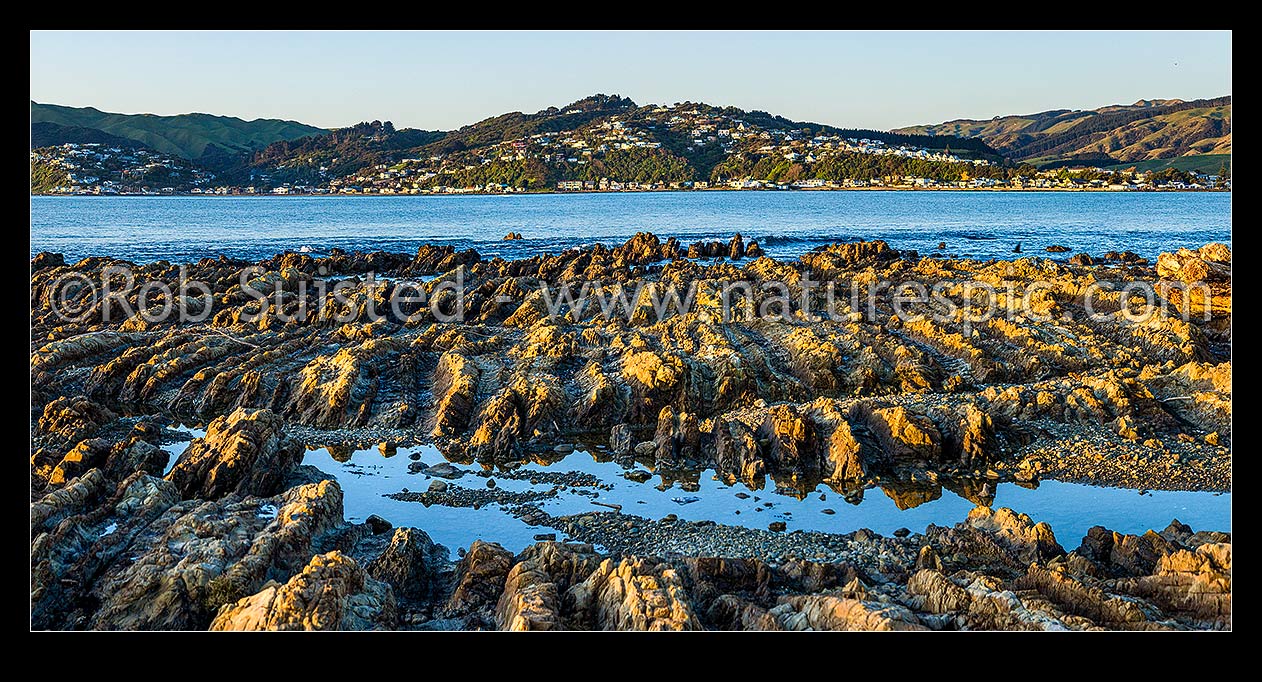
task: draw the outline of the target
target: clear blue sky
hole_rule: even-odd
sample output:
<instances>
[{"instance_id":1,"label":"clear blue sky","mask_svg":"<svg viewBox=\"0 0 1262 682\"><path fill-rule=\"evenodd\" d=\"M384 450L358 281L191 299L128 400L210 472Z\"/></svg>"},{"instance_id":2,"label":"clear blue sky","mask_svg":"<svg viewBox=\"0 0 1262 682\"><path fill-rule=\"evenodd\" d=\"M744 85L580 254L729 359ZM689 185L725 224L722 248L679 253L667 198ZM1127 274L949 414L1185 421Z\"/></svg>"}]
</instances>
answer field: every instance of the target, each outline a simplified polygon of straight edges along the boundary
<instances>
[{"instance_id":1,"label":"clear blue sky","mask_svg":"<svg viewBox=\"0 0 1262 682\"><path fill-rule=\"evenodd\" d=\"M1147 98L1202 98L1231 94L1231 32L536 32L38 32L31 32L31 98L36 101L131 113L175 114L196 111L252 118L283 118L331 128L370 119L391 120L398 127L449 129L507 111L535 111L599 92L625 95L642 104L693 101L762 109L791 118L843 126L882 129L965 117L980 118L1058 108L1089 108Z\"/></svg>"}]
</instances>

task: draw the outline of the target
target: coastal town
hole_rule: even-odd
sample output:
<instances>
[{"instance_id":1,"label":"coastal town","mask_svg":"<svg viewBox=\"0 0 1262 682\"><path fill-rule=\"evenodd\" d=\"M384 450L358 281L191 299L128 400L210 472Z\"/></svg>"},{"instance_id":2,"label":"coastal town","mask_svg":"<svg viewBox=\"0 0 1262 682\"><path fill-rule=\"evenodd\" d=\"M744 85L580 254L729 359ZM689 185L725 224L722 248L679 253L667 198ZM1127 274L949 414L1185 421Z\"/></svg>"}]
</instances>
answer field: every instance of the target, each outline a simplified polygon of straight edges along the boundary
<instances>
[{"instance_id":1,"label":"coastal town","mask_svg":"<svg viewBox=\"0 0 1262 682\"><path fill-rule=\"evenodd\" d=\"M597 106L614 108L594 116L583 102L546 113L549 128L520 135L494 129L501 139L458 131L471 139L452 144L417 147L429 153L397 156L384 163L372 163L338 174L331 167L348 165L342 155L297 155L269 165L255 162L216 171L194 162L146 149L86 142L32 149L32 194L349 195L479 194L728 190L848 190L871 189L1097 191L1161 191L1230 190L1230 175L1164 169L1156 172L1133 167L1065 166L1042 169L965 149L929 148L903 142L914 138L870 131L848 136L828 127L798 124L762 113L698 104L638 107L622 105L616 96L596 101ZM352 143L368 148L389 145L397 133L389 123L373 122L346 130L365 131Z\"/></svg>"},{"instance_id":2,"label":"coastal town","mask_svg":"<svg viewBox=\"0 0 1262 682\"><path fill-rule=\"evenodd\" d=\"M33 190L37 179L47 184L47 194L143 194L232 193L228 187L214 187L214 174L197 167L184 159L149 150L105 145L97 143L69 144L32 150L31 155L32 168L41 170L44 176L38 179L33 171Z\"/></svg>"},{"instance_id":3,"label":"coastal town","mask_svg":"<svg viewBox=\"0 0 1262 682\"><path fill-rule=\"evenodd\" d=\"M327 185L293 184L286 182L275 186L219 184L214 174L200 169L181 159L142 150L129 150L89 143L43 148L31 152L32 164L45 164L64 170L63 179L40 194L63 195L377 195L617 192L720 190L855 190L863 189L1101 191L1181 191L1230 190L1232 181L1213 174L1190 173L1192 181L1152 178L1153 173L1123 170L1111 173L1090 167L1049 170L1008 180L989 178L949 181L910 176L833 180L814 178L783 182L744 177L719 182L686 180L646 182L624 181L603 177L597 180L561 180L549 188L530 189L505 183L492 183L458 186L425 183L438 174L411 160L395 165L382 164L355 175L331 180ZM942 156L921 150L883 148L866 140L840 141L811 139L804 146L835 144L878 150L862 152L927 157ZM565 160L582 165L593 152L604 151L598 148ZM782 153L789 161L802 153L791 149ZM524 158L524 146L506 157ZM537 142L543 148L553 143L546 136ZM822 153L811 150L809 156Z\"/></svg>"}]
</instances>

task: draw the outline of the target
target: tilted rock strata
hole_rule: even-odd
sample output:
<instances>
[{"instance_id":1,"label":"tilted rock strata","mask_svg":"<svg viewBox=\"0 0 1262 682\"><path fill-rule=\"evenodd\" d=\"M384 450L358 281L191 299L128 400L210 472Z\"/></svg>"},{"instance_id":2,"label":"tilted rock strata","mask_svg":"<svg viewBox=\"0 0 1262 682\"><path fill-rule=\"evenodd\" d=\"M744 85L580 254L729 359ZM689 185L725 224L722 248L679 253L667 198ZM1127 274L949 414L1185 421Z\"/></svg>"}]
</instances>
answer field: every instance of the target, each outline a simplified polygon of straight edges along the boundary
<instances>
[{"instance_id":1,"label":"tilted rock strata","mask_svg":"<svg viewBox=\"0 0 1262 682\"><path fill-rule=\"evenodd\" d=\"M283 437L281 420L268 410L247 410L239 408L231 414L214 420L207 428L206 436L193 441L165 478L173 483L184 498L214 499L232 493L263 496L273 494L286 474L302 461L302 445Z\"/></svg>"},{"instance_id":2,"label":"tilted rock strata","mask_svg":"<svg viewBox=\"0 0 1262 682\"><path fill-rule=\"evenodd\" d=\"M178 269L163 263L137 265L101 258L39 268L34 274L32 370L42 412L32 466L46 478L71 449L80 447L60 481L97 465L92 437L120 410L163 413L187 421L209 422L237 411L267 410L285 422L329 429L392 428L439 443L450 455L489 463L527 460L556 443L586 439L605 446L618 433L614 451L670 466L717 466L726 476L747 482L768 473L790 482L828 479L851 486L879 478L910 478L906 469L939 469L953 477L1016 461L1016 450L1049 432L1040 422L1056 422L1119 442L1152 443L1184 460L1206 461L1221 478L1230 436L1230 384L1204 379L1208 372L1230 375L1230 303L1203 316L1095 319L1088 312L1117 313L1139 299L1123 300L1116 287L1097 290L1089 312L1083 297L1097 284L1124 278L1161 286L1206 270L1219 299L1229 282L1230 250L1221 244L1169 255L1153 267L1119 259L1100 266L1075 266L1034 258L1000 262L919 258L878 241L828 245L789 262L762 257L701 263L685 257L692 248L644 233L615 248L597 246L511 262L425 245L415 255L382 253L286 254L261 262L247 279L249 288L281 291L280 306L249 322L260 301L239 282L249 263L220 258L191 263L187 276L210 284L215 312L207 323L145 322L113 299L108 324L62 321L48 302L55 280L66 274L98 275L107 267L125 267L137 278L177 283ZM464 323L439 321L428 304L389 305L390 295L405 279L436 274L421 290L454 306L445 284L464 281ZM942 297L910 305L907 317L895 314L893 281L940 289ZM566 303L559 287L597 281L614 304L607 318L596 300ZM652 304L671 286L681 296L695 289L689 310ZM319 278L348 275L349 291L334 297ZM733 257L745 242L735 239L699 253ZM803 274L833 282L833 291L801 284ZM979 322L969 319L987 308L1002 314ZM969 289L981 283L995 287L994 298ZM784 279L786 297L762 286ZM550 320L545 298L553 301L557 316ZM367 273L382 275L370 288ZM122 298L135 307L135 291Z\"/></svg>"},{"instance_id":3,"label":"tilted rock strata","mask_svg":"<svg viewBox=\"0 0 1262 682\"><path fill-rule=\"evenodd\" d=\"M355 561L340 552L335 551L313 557L308 565L284 584L269 583L258 593L221 608L210 626L210 630L368 630L393 628L397 619L393 594L389 585L369 577Z\"/></svg>"}]
</instances>

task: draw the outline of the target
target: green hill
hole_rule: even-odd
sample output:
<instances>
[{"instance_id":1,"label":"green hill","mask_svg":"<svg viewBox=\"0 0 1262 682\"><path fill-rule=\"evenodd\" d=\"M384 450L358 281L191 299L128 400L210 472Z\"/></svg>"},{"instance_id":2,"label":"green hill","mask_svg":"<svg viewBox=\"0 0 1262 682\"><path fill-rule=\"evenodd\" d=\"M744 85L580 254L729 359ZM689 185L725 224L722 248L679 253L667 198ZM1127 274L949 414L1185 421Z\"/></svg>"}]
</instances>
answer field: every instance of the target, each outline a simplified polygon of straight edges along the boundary
<instances>
[{"instance_id":1,"label":"green hill","mask_svg":"<svg viewBox=\"0 0 1262 682\"><path fill-rule=\"evenodd\" d=\"M68 184L68 174L64 169L41 161L33 161L31 165L31 194L42 194L50 192L53 188Z\"/></svg>"},{"instance_id":2,"label":"green hill","mask_svg":"<svg viewBox=\"0 0 1262 682\"><path fill-rule=\"evenodd\" d=\"M111 136L128 139L158 151L194 160L207 156L218 156L257 151L274 142L321 134L328 131L292 121L269 119L243 120L239 118L196 113L167 116L147 114L122 114L103 112L92 107L80 108L31 102L31 124L50 123L67 128L96 130Z\"/></svg>"},{"instance_id":3,"label":"green hill","mask_svg":"<svg viewBox=\"0 0 1262 682\"><path fill-rule=\"evenodd\" d=\"M107 133L98 129L75 126L66 126L48 122L32 123L31 130L31 149L69 144L80 144L95 143L127 148L143 148L146 146L134 140Z\"/></svg>"},{"instance_id":4,"label":"green hill","mask_svg":"<svg viewBox=\"0 0 1262 682\"><path fill-rule=\"evenodd\" d=\"M1230 96L1186 102L1181 100L1141 100L1131 105L1114 105L1092 110L1054 110L1025 115L996 117L989 120L964 119L900 129L893 132L929 135L955 135L981 139L1012 159L1044 167L1062 166L1079 162L1105 166L1191 157L1229 155L1231 151L1231 100Z\"/></svg>"},{"instance_id":5,"label":"green hill","mask_svg":"<svg viewBox=\"0 0 1262 682\"><path fill-rule=\"evenodd\" d=\"M646 120L653 123L653 114L659 111L658 105L637 106L631 99L614 95L597 94L561 107L551 107L533 114L515 112L503 114L455 130L426 150L438 153L449 153L475 149L535 134L583 129L618 115L632 124ZM720 107L703 103L683 102L678 105L680 109L690 109L702 115L741 120L762 130L809 130L811 134L825 134L876 140L892 145L906 145L936 149L949 149L983 158L999 159L1000 155L983 140L951 137L944 135L907 134L874 130L841 128L823 124L795 121L759 110L746 111L735 107ZM650 125L649 136L669 147L670 132L668 126Z\"/></svg>"},{"instance_id":6,"label":"green hill","mask_svg":"<svg viewBox=\"0 0 1262 682\"><path fill-rule=\"evenodd\" d=\"M539 133L557 132L569 129L575 129L619 113L633 110L636 106L632 100L615 95L596 94L561 108L553 107L531 114L516 112L505 113L473 124L467 125L449 133L440 141L430 146L428 150L437 153L451 153L478 148Z\"/></svg>"},{"instance_id":7,"label":"green hill","mask_svg":"<svg viewBox=\"0 0 1262 682\"><path fill-rule=\"evenodd\" d=\"M996 172L996 168L942 160L946 156L1002 162L1004 158L982 140L947 136L915 135L843 128L793 120L763 112L691 102L639 105L624 96L597 94L561 107L551 107L532 114L510 112L463 127L428 144L394 155L408 161L384 170L389 184L389 173L414 177L418 187L500 184L531 189L552 188L558 181L610 181L644 183L695 181L725 181L738 176L785 183L814 178L832 180L910 175L958 178ZM847 152L838 148L841 138L865 141L863 145L920 148L942 153L934 160L897 156ZM382 176L363 172L347 179L347 185L373 185ZM811 145L816 138L830 138L829 149ZM273 157L273 168L291 165L281 158Z\"/></svg>"},{"instance_id":8,"label":"green hill","mask_svg":"<svg viewBox=\"0 0 1262 682\"><path fill-rule=\"evenodd\" d=\"M1119 164L1109 167L1110 170L1122 170L1134 167L1137 171L1159 171L1168 168L1174 168L1178 170L1204 173L1209 174L1216 174L1225 167L1230 170L1232 163L1231 154L1208 154L1202 155L1185 156L1166 159L1159 159Z\"/></svg>"},{"instance_id":9,"label":"green hill","mask_svg":"<svg viewBox=\"0 0 1262 682\"><path fill-rule=\"evenodd\" d=\"M199 114L168 116L108 114L97 110L32 103L32 146L48 150L70 142L139 146L192 161L199 170L211 173L219 184L267 189L284 185L409 190L443 186L465 187L492 184L538 190L552 188L560 181L609 181L630 183L723 182L744 177L780 183L910 176L957 180L1011 174L1002 156L982 138L851 129L788 119L762 111L687 102L664 105L640 105L620 95L595 94L561 107L551 107L534 113L508 112L447 132L394 128L390 122L366 122L332 131L286 121L240 119ZM971 160L992 162L976 167ZM57 182L51 177L36 186Z\"/></svg>"},{"instance_id":10,"label":"green hill","mask_svg":"<svg viewBox=\"0 0 1262 682\"><path fill-rule=\"evenodd\" d=\"M237 155L234 163L209 164L222 180L265 187L281 184L413 188L499 184L536 190L551 188L564 180L639 182L722 181L745 174L778 182L812 179L868 178L901 175L959 178L998 171L994 168L977 169L970 163L853 153L820 152L835 157L826 163L811 156L809 142L818 136L859 140L871 145L922 148L948 156L1002 163L1003 157L981 139L850 129L793 120L763 112L689 102L670 105L640 105L620 95L596 94L560 107L552 107L533 113L509 112L446 132L394 128L389 122L364 123L295 140L278 141L248 156Z\"/></svg>"},{"instance_id":11,"label":"green hill","mask_svg":"<svg viewBox=\"0 0 1262 682\"><path fill-rule=\"evenodd\" d=\"M396 130L390 121L365 122L312 136L275 142L247 157L241 157L242 165L223 167L221 172L229 178L248 182L250 175L265 176L274 184L285 182L300 184L318 184L375 165L396 163L410 151L444 138L448 133L413 129Z\"/></svg>"}]
</instances>

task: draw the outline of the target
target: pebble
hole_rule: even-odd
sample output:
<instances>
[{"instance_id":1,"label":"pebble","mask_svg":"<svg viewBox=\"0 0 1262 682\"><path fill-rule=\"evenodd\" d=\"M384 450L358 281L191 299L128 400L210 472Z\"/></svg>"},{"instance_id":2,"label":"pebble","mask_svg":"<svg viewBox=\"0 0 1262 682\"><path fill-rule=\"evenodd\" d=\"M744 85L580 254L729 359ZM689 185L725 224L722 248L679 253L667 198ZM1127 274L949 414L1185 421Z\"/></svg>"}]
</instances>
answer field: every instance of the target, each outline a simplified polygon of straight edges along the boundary
<instances>
[{"instance_id":1,"label":"pebble","mask_svg":"<svg viewBox=\"0 0 1262 682\"><path fill-rule=\"evenodd\" d=\"M423 467L427 474L429 475L447 479L457 479L469 472L458 468L447 462L442 463L429 467Z\"/></svg>"},{"instance_id":2,"label":"pebble","mask_svg":"<svg viewBox=\"0 0 1262 682\"><path fill-rule=\"evenodd\" d=\"M385 519L375 514L366 517L365 523L370 529L373 534L378 535L388 532L393 528L392 524Z\"/></svg>"},{"instance_id":3,"label":"pebble","mask_svg":"<svg viewBox=\"0 0 1262 682\"><path fill-rule=\"evenodd\" d=\"M492 489L496 488L497 484L494 478L488 478L486 482L486 487Z\"/></svg>"},{"instance_id":4,"label":"pebble","mask_svg":"<svg viewBox=\"0 0 1262 682\"><path fill-rule=\"evenodd\" d=\"M544 512L536 507L529 505L524 505L517 509L516 513L523 522L533 526L543 525L549 521L549 516Z\"/></svg>"},{"instance_id":5,"label":"pebble","mask_svg":"<svg viewBox=\"0 0 1262 682\"><path fill-rule=\"evenodd\" d=\"M768 526L768 530L775 532L782 532L786 530L787 526L785 522L781 521L772 521Z\"/></svg>"},{"instance_id":6,"label":"pebble","mask_svg":"<svg viewBox=\"0 0 1262 682\"><path fill-rule=\"evenodd\" d=\"M636 469L622 473L624 478L639 483L646 482L652 478L652 474L648 471L641 469Z\"/></svg>"},{"instance_id":7,"label":"pebble","mask_svg":"<svg viewBox=\"0 0 1262 682\"><path fill-rule=\"evenodd\" d=\"M910 529L904 527L898 529L894 531L893 535L897 538L904 538L908 537L911 533Z\"/></svg>"},{"instance_id":8,"label":"pebble","mask_svg":"<svg viewBox=\"0 0 1262 682\"><path fill-rule=\"evenodd\" d=\"M445 492L449 489L449 484L442 480L433 480L428 488L428 492L435 493L440 493Z\"/></svg>"}]
</instances>

